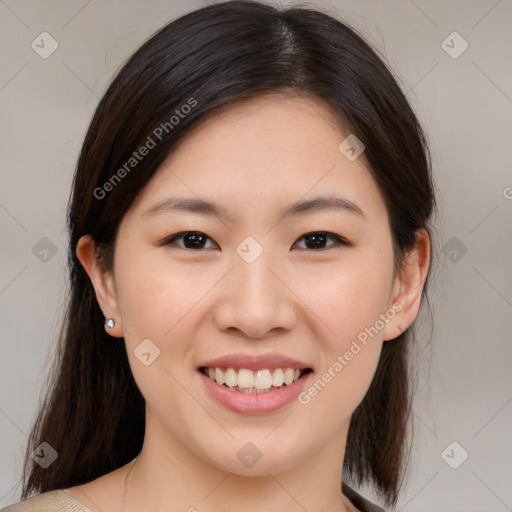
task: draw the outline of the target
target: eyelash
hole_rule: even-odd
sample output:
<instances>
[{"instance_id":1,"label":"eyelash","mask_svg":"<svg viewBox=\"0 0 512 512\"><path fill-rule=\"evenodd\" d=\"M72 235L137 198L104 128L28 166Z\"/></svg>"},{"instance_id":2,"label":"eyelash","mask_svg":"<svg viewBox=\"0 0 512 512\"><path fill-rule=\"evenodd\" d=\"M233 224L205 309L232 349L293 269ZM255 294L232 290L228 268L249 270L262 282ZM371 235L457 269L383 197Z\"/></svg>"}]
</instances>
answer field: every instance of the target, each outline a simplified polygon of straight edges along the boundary
<instances>
[{"instance_id":1,"label":"eyelash","mask_svg":"<svg viewBox=\"0 0 512 512\"><path fill-rule=\"evenodd\" d=\"M352 245L342 237L333 233L324 231L313 231L305 234L301 236L298 240L300 240L306 237L320 234L332 239L336 242L335 243L323 248L319 249L308 249L315 252L321 252L333 248L340 246L347 246ZM194 235L203 236L208 239L212 240L209 236L204 233L197 231L182 231L184 232L177 233L163 240L160 245L170 245L175 243L175 241L187 235ZM196 250L189 248L183 246L179 246L184 249L191 250ZM307 248L303 249L307 251ZM294 247L297 243L296 241Z\"/></svg>"}]
</instances>

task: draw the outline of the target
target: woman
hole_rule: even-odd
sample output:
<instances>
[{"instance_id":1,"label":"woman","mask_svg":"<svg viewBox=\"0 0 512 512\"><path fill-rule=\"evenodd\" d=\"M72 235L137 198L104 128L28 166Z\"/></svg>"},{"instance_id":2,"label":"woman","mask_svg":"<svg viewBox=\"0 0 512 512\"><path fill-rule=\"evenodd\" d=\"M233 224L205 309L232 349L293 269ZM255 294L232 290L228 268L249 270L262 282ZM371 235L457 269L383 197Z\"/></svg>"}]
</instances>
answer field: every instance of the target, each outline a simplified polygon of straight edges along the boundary
<instances>
[{"instance_id":1,"label":"woman","mask_svg":"<svg viewBox=\"0 0 512 512\"><path fill-rule=\"evenodd\" d=\"M69 208L70 296L56 373L33 429L26 455L23 501L3 510L160 511L267 510L382 511L351 487L370 483L387 508L396 505L407 464L410 399L407 357L413 324L424 297L431 259L429 223L435 203L427 145L421 127L396 82L376 53L350 28L322 12L301 8L280 9L260 3L234 1L207 6L169 23L146 42L120 70L97 107L80 153Z\"/></svg>"}]
</instances>

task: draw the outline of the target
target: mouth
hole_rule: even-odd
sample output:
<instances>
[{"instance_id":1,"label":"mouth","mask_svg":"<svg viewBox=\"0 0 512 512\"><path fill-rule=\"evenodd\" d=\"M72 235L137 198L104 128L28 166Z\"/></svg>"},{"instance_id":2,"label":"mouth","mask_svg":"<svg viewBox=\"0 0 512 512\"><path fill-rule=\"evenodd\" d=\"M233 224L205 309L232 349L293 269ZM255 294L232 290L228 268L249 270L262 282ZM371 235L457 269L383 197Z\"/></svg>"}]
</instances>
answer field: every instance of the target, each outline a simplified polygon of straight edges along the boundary
<instances>
[{"instance_id":1,"label":"mouth","mask_svg":"<svg viewBox=\"0 0 512 512\"><path fill-rule=\"evenodd\" d=\"M221 367L203 367L198 368L201 373L219 385L241 393L252 394L258 394L276 392L294 384L296 382L313 371L311 368L295 368L291 367L275 368L270 369L266 368L255 370L245 368Z\"/></svg>"}]
</instances>

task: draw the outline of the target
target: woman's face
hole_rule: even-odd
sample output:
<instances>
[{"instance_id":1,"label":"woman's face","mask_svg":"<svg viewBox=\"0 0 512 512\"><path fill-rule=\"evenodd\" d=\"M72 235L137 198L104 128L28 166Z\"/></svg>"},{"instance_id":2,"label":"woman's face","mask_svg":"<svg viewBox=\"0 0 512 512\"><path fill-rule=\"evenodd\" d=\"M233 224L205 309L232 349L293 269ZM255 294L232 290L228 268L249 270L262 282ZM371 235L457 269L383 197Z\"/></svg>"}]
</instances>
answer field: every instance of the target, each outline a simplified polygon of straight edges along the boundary
<instances>
[{"instance_id":1,"label":"woman's face","mask_svg":"<svg viewBox=\"0 0 512 512\"><path fill-rule=\"evenodd\" d=\"M317 456L340 465L351 414L364 397L376 369L383 341L395 338L408 323L401 317L400 282L395 276L391 234L385 203L362 158L355 159L346 145L339 146L349 134L342 133L328 109L317 100L268 97L235 107L196 129L162 165L124 217L118 232L108 312L122 328L132 373L147 403L146 441L163 452L172 448L174 458L194 457L239 474L264 475L289 468ZM300 369L310 369L296 383L260 393L245 393L215 382L199 370L207 365L212 367L212 375L229 381L230 386L250 386L255 381L260 388L277 385ZM214 204L215 213L208 209L202 202Z\"/></svg>"}]
</instances>

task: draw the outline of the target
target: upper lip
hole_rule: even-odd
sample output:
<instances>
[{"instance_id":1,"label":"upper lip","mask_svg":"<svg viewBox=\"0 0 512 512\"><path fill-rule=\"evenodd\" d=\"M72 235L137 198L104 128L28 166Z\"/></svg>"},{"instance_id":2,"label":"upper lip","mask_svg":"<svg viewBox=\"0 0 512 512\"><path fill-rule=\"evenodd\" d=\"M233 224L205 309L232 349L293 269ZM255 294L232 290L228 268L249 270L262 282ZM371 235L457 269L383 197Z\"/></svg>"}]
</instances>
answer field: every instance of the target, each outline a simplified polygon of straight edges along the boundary
<instances>
[{"instance_id":1,"label":"upper lip","mask_svg":"<svg viewBox=\"0 0 512 512\"><path fill-rule=\"evenodd\" d=\"M304 369L311 368L308 364L281 354L273 353L262 355L251 355L239 353L237 354L232 354L219 357L204 362L199 365L198 369L205 367L213 368L217 367L234 368L242 368L251 370L285 368Z\"/></svg>"}]
</instances>

